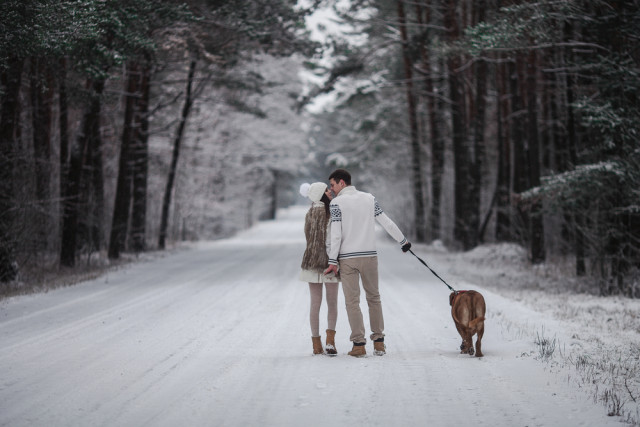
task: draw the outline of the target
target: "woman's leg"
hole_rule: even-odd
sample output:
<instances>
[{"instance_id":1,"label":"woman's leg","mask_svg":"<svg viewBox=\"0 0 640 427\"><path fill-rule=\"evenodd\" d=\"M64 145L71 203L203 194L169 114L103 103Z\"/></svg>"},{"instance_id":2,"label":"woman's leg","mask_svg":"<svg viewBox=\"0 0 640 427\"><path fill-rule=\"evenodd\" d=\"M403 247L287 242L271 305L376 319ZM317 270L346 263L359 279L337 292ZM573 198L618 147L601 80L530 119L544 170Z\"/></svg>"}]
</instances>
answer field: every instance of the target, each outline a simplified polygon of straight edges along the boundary
<instances>
[{"instance_id":1,"label":"woman's leg","mask_svg":"<svg viewBox=\"0 0 640 427\"><path fill-rule=\"evenodd\" d=\"M326 289L326 297L328 309L327 325L327 329L334 330L336 329L337 318L338 312L337 303L338 297L339 283L325 283Z\"/></svg>"},{"instance_id":2,"label":"woman's leg","mask_svg":"<svg viewBox=\"0 0 640 427\"><path fill-rule=\"evenodd\" d=\"M322 301L322 283L309 283L310 297L310 324L312 335L312 337L320 337L319 328L319 317L320 309Z\"/></svg>"}]
</instances>

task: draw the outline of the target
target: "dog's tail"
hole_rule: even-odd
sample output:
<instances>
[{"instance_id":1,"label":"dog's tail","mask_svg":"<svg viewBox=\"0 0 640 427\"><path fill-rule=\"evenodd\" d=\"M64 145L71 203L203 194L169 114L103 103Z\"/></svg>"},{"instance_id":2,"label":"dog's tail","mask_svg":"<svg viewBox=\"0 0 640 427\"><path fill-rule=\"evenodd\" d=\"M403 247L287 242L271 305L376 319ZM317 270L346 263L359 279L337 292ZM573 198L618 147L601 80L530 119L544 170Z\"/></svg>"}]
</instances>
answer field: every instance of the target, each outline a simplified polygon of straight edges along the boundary
<instances>
[{"instance_id":1,"label":"dog's tail","mask_svg":"<svg viewBox=\"0 0 640 427\"><path fill-rule=\"evenodd\" d=\"M486 317L482 316L474 319L469 322L469 327L472 331L472 335L476 333L478 328L478 324L483 323Z\"/></svg>"}]
</instances>

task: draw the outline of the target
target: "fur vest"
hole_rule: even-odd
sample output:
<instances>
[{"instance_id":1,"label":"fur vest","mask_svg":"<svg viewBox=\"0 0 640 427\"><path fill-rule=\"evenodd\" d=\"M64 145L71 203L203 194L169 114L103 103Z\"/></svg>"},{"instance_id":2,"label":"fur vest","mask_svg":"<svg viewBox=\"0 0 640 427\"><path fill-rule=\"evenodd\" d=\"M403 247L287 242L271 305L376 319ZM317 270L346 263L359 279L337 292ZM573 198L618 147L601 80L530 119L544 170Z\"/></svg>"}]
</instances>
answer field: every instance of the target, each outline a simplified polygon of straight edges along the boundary
<instances>
[{"instance_id":1,"label":"fur vest","mask_svg":"<svg viewBox=\"0 0 640 427\"><path fill-rule=\"evenodd\" d=\"M327 232L329 220L325 210L324 203L315 201L307 213L305 219L305 235L307 243L306 249L303 256L301 267L302 269L320 272L324 271L328 267L327 240Z\"/></svg>"}]
</instances>

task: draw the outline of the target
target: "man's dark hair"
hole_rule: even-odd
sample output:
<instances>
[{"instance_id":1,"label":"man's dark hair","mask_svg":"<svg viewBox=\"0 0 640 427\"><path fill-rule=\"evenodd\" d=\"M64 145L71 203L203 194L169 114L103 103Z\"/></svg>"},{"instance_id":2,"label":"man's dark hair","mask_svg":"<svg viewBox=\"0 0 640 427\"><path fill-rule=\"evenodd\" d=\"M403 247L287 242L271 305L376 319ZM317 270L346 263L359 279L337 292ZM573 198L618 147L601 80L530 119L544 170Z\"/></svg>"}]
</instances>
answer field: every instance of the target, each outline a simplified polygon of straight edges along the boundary
<instances>
[{"instance_id":1,"label":"man's dark hair","mask_svg":"<svg viewBox=\"0 0 640 427\"><path fill-rule=\"evenodd\" d=\"M347 170L343 169L337 169L329 176L329 180L333 179L336 182L338 182L343 179L346 185L351 185L351 176L349 172Z\"/></svg>"}]
</instances>

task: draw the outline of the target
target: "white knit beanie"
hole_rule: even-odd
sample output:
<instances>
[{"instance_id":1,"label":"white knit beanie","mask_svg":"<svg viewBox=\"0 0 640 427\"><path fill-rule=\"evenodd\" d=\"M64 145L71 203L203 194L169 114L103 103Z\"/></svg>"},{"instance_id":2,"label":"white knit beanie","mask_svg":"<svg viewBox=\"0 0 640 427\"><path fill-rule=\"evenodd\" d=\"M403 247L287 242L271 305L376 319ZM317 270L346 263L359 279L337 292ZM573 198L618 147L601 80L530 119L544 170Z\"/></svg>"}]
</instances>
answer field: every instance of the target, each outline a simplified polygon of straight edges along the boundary
<instances>
[{"instance_id":1,"label":"white knit beanie","mask_svg":"<svg viewBox=\"0 0 640 427\"><path fill-rule=\"evenodd\" d=\"M308 197L311 201L316 202L320 201L327 187L326 183L320 182L316 182L312 184L305 183L300 186L300 194L304 197Z\"/></svg>"}]
</instances>

